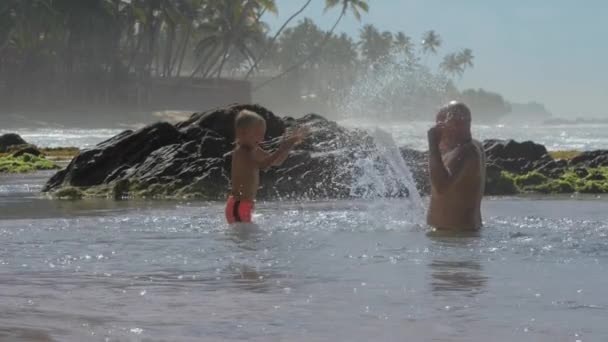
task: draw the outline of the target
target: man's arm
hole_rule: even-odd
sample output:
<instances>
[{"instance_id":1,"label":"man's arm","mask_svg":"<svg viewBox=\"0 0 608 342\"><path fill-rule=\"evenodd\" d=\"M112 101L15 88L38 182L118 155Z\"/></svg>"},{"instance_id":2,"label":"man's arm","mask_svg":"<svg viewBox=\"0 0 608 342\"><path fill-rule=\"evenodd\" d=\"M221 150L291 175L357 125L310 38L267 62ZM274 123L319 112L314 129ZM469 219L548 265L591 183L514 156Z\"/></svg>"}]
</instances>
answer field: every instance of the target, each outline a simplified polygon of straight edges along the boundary
<instances>
[{"instance_id":1,"label":"man's arm","mask_svg":"<svg viewBox=\"0 0 608 342\"><path fill-rule=\"evenodd\" d=\"M453 160L448 167L444 163L439 149L431 147L429 161L429 171L432 185L439 194L443 193L449 189L455 179L456 179L464 172L474 172L478 171L479 159L480 157L476 151L474 146L470 144L466 144L466 145L459 147Z\"/></svg>"}]
</instances>

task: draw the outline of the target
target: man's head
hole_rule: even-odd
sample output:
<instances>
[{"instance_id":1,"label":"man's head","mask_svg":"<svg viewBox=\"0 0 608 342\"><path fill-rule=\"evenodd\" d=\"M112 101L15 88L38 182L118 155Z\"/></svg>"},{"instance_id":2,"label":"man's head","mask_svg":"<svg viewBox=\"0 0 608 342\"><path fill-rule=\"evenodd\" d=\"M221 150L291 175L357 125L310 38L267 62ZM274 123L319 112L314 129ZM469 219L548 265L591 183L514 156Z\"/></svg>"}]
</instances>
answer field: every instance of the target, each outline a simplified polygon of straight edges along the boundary
<instances>
[{"instance_id":1,"label":"man's head","mask_svg":"<svg viewBox=\"0 0 608 342\"><path fill-rule=\"evenodd\" d=\"M235 131L236 139L239 143L249 145L256 145L263 141L266 130L266 122L261 116L254 112L246 110L242 110L237 116L235 122Z\"/></svg>"},{"instance_id":2,"label":"man's head","mask_svg":"<svg viewBox=\"0 0 608 342\"><path fill-rule=\"evenodd\" d=\"M464 103L453 101L447 105L440 109L437 115L436 120L437 124L441 126L444 136L449 139L454 140L466 140L471 138L471 114L469 108Z\"/></svg>"}]
</instances>

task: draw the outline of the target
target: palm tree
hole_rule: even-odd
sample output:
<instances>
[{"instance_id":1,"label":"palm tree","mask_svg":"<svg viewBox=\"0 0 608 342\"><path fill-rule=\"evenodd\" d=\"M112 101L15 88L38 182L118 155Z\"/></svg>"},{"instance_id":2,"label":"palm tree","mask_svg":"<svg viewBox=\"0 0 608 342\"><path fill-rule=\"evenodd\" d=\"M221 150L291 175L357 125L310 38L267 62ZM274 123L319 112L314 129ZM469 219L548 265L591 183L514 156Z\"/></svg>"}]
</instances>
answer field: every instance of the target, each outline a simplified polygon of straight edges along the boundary
<instances>
[{"instance_id":1,"label":"palm tree","mask_svg":"<svg viewBox=\"0 0 608 342\"><path fill-rule=\"evenodd\" d=\"M347 89L347 83L354 75L354 71L358 61L358 54L356 45L352 39L345 32L338 36L333 35L323 51L321 57L321 73L322 81L326 81L332 89Z\"/></svg>"},{"instance_id":2,"label":"palm tree","mask_svg":"<svg viewBox=\"0 0 608 342\"><path fill-rule=\"evenodd\" d=\"M329 43L327 44L327 48L323 51L321 59L324 62L335 68L342 67L349 68L355 65L357 61L357 54L356 45L353 41L352 38L345 33L343 33L339 36L332 36Z\"/></svg>"},{"instance_id":3,"label":"palm tree","mask_svg":"<svg viewBox=\"0 0 608 342\"><path fill-rule=\"evenodd\" d=\"M325 37L319 46L308 57L303 59L299 62L284 70L280 74L257 86L254 90L256 90L267 85L275 80L280 78L298 68L316 55L319 54L333 33L340 22L349 10L357 20L361 20L361 12L369 12L369 6L366 0L325 0L326 4L325 11L326 11L340 5L342 9L336 21L330 30L326 33Z\"/></svg>"},{"instance_id":4,"label":"palm tree","mask_svg":"<svg viewBox=\"0 0 608 342\"><path fill-rule=\"evenodd\" d=\"M387 31L380 33L372 24L366 24L362 29L360 33L360 43L361 54L368 65L374 64L383 59L390 57L394 42L394 38L392 33Z\"/></svg>"},{"instance_id":5,"label":"palm tree","mask_svg":"<svg viewBox=\"0 0 608 342\"><path fill-rule=\"evenodd\" d=\"M193 29L198 18L202 16L204 11L206 8L207 1L203 0L191 0L181 4L181 9L183 26L185 26L185 30L183 34L182 41L178 48L178 55L175 60L177 64L177 69L175 73L175 77L180 77L190 40L192 36Z\"/></svg>"},{"instance_id":6,"label":"palm tree","mask_svg":"<svg viewBox=\"0 0 608 342\"><path fill-rule=\"evenodd\" d=\"M411 55L413 52L414 45L411 38L402 32L398 32L395 36L394 44L394 48L399 52L403 53L407 55Z\"/></svg>"},{"instance_id":7,"label":"palm tree","mask_svg":"<svg viewBox=\"0 0 608 342\"><path fill-rule=\"evenodd\" d=\"M449 53L451 54L446 55L440 65L441 70L450 75L455 76L461 76L464 71L463 65L457 54L453 53Z\"/></svg>"},{"instance_id":8,"label":"palm tree","mask_svg":"<svg viewBox=\"0 0 608 342\"><path fill-rule=\"evenodd\" d=\"M434 30L431 30L426 32L423 36L421 43L422 45L422 49L423 53L427 54L435 54L437 53L437 49L441 46L442 43L441 38Z\"/></svg>"},{"instance_id":9,"label":"palm tree","mask_svg":"<svg viewBox=\"0 0 608 342\"><path fill-rule=\"evenodd\" d=\"M260 11L267 11L277 14L276 4L274 0L246 0L244 4L241 0L220 0L220 3L227 3L232 6L225 15L224 20L235 20L230 23L230 29L226 31L227 39L224 43L222 57L216 77L220 78L222 70L230 52L234 45L242 54L250 58L255 59L246 44L244 39L247 34L257 35L261 33L259 20L260 16Z\"/></svg>"},{"instance_id":10,"label":"palm tree","mask_svg":"<svg viewBox=\"0 0 608 342\"><path fill-rule=\"evenodd\" d=\"M211 18L197 26L202 38L196 46L195 53L201 61L192 74L192 78L202 70L202 78L207 77L215 67L214 72L219 79L231 51L234 47L247 58L253 60L254 56L249 46L249 42L260 43L265 29L264 25L257 20L257 10L268 7L261 6L268 6L272 9L272 2L266 2L256 3L252 0L248 0L244 3L240 0L218 0L211 10Z\"/></svg>"},{"instance_id":11,"label":"palm tree","mask_svg":"<svg viewBox=\"0 0 608 342\"><path fill-rule=\"evenodd\" d=\"M271 39L266 46L264 50L254 62L247 73L244 79L247 80L258 66L261 61L268 56L269 52L271 52L274 46L274 45L278 38L282 33L290 22L302 13L310 4L313 0L307 0L302 7L290 16L283 24Z\"/></svg>"},{"instance_id":12,"label":"palm tree","mask_svg":"<svg viewBox=\"0 0 608 342\"><path fill-rule=\"evenodd\" d=\"M14 20L14 15L12 12L12 8L13 4L8 0L7 0L0 3L0 52L8 43L10 34L13 29L15 23Z\"/></svg>"},{"instance_id":13,"label":"palm tree","mask_svg":"<svg viewBox=\"0 0 608 342\"><path fill-rule=\"evenodd\" d=\"M359 43L362 57L363 57L367 64L371 64L375 62L378 58L378 54L377 43L380 38L381 40L381 34L375 26L371 24L367 24L363 26L360 32L360 41Z\"/></svg>"},{"instance_id":14,"label":"palm tree","mask_svg":"<svg viewBox=\"0 0 608 342\"><path fill-rule=\"evenodd\" d=\"M325 9L326 11L332 8L334 8L340 5L342 6L342 10L341 14L333 28L335 28L339 22L349 9L350 9L355 18L360 22L361 16L362 11L367 13L369 10L369 5L366 0L326 0L326 5Z\"/></svg>"},{"instance_id":15,"label":"palm tree","mask_svg":"<svg viewBox=\"0 0 608 342\"><path fill-rule=\"evenodd\" d=\"M278 59L278 66L282 68L286 68L313 54L316 48L324 38L324 33L310 18L305 18L295 27L286 29L281 37L279 42ZM300 65L300 69L310 69L319 62L320 55L316 55L312 58L308 58L304 64Z\"/></svg>"},{"instance_id":16,"label":"palm tree","mask_svg":"<svg viewBox=\"0 0 608 342\"><path fill-rule=\"evenodd\" d=\"M456 57L464 69L471 68L475 65L473 63L474 57L472 53L472 49L466 48L459 52Z\"/></svg>"}]
</instances>

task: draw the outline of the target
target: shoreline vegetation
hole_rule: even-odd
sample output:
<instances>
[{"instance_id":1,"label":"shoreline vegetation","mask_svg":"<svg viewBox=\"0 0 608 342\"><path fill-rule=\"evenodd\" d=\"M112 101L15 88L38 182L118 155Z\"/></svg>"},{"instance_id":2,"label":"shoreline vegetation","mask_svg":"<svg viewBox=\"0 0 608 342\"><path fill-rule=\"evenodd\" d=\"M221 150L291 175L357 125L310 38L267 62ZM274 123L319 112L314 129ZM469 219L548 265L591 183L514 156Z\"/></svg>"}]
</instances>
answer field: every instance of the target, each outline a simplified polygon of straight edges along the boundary
<instances>
[{"instance_id":1,"label":"shoreline vegetation","mask_svg":"<svg viewBox=\"0 0 608 342\"><path fill-rule=\"evenodd\" d=\"M3 0L0 5L0 109L5 117L17 113L32 121L72 124L76 121L133 123L142 116L124 114L137 111L188 110L256 101L288 115L309 111L338 116L345 107L354 114L366 117L370 111L383 118L425 118L447 98L463 100L477 113L479 122L496 122L507 115L525 114L526 120L551 116L543 105L532 102L523 104L511 103L499 94L483 89L457 89L454 82L474 66L475 57L473 49L447 50L444 36L431 28L419 37L367 24L351 34L340 32L340 25L346 17L361 20L373 5L367 0L324 0L327 16L334 15L332 28L324 30L313 20L303 16L312 1L303 0L292 13L284 13L276 0L255 1L251 0L212 1L188 0L141 1L121 0L59 1L45 0L30 1ZM361 85L381 82L384 96L377 96ZM280 15L289 18L276 29L268 26L269 17Z\"/></svg>"},{"instance_id":2,"label":"shoreline vegetation","mask_svg":"<svg viewBox=\"0 0 608 342\"><path fill-rule=\"evenodd\" d=\"M60 169L60 166L54 162L43 157L37 156L26 153L16 157L11 155L7 156L0 156L0 174L6 173L10 174L23 173L29 173L37 171L52 170Z\"/></svg>"},{"instance_id":3,"label":"shoreline vegetation","mask_svg":"<svg viewBox=\"0 0 608 342\"><path fill-rule=\"evenodd\" d=\"M37 171L52 170L58 170L81 152L78 148L70 147L48 148L39 148L33 145L29 144L17 134L5 134L0 136L0 174L6 174L29 173Z\"/></svg>"},{"instance_id":4,"label":"shoreline vegetation","mask_svg":"<svg viewBox=\"0 0 608 342\"><path fill-rule=\"evenodd\" d=\"M608 193L608 167L599 167L597 168L585 168L569 169L563 174L557 177L548 177L539 172L534 171L519 175L511 172L502 171L497 179L490 180L495 184L491 195L496 195L539 194L571 194L575 193L586 194L603 194Z\"/></svg>"}]
</instances>

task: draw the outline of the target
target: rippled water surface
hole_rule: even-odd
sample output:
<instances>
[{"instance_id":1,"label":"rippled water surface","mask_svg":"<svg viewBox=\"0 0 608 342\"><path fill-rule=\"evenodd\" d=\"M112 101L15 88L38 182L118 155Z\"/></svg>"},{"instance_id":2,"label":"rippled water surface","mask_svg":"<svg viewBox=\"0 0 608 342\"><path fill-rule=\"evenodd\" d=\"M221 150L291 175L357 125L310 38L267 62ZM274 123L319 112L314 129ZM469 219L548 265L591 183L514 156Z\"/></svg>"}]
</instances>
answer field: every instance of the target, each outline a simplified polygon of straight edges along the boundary
<instances>
[{"instance_id":1,"label":"rippled water surface","mask_svg":"<svg viewBox=\"0 0 608 342\"><path fill-rule=\"evenodd\" d=\"M64 202L47 200L36 194L45 175L0 177L0 341L199 341L204 340L315 341L608 341L608 272L608 203L602 199L488 199L484 206L486 227L479 235L432 235L407 214L407 203L399 201L349 201L302 203L260 203L255 227L228 228L223 221L221 203L80 201Z\"/></svg>"},{"instance_id":2,"label":"rippled water surface","mask_svg":"<svg viewBox=\"0 0 608 342\"><path fill-rule=\"evenodd\" d=\"M519 141L531 140L544 145L551 151L562 150L585 150L608 149L608 135L604 132L608 131L608 125L604 124L551 125L527 124L523 123L517 124L511 124L485 125L474 124L472 130L474 137L481 140L490 139L513 139ZM399 124L389 122L379 126L389 132L400 145L404 145L414 149L427 150L427 130L433 124L422 122L400 123ZM377 127L378 123L365 124L359 120L348 120L343 122L346 125L360 127Z\"/></svg>"}]
</instances>

